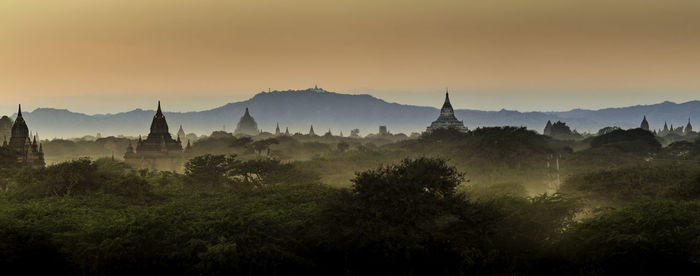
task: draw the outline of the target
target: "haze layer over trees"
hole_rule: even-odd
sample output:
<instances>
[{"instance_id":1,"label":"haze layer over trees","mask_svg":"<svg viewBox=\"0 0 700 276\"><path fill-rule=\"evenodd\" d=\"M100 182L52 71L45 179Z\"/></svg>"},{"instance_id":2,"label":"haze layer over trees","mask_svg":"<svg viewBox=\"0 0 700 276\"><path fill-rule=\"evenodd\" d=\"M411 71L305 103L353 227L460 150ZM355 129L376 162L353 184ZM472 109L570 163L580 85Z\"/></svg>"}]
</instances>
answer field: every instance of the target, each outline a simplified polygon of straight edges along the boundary
<instances>
[{"instance_id":1,"label":"haze layer over trees","mask_svg":"<svg viewBox=\"0 0 700 276\"><path fill-rule=\"evenodd\" d=\"M44 144L48 155L70 154L69 147L94 158L73 158L41 168L20 167L10 152L0 154L0 263L6 271L61 274L534 274L681 274L698 270L700 239L700 141L660 141L648 131L611 129L597 136L572 140L557 140L520 127L479 128L465 133L447 130L411 138L393 135L358 138L331 136L275 136L239 137L217 132L192 144L193 158L178 172L137 170L110 156L105 141L56 140ZM130 140L110 140L117 153Z\"/></svg>"}]
</instances>

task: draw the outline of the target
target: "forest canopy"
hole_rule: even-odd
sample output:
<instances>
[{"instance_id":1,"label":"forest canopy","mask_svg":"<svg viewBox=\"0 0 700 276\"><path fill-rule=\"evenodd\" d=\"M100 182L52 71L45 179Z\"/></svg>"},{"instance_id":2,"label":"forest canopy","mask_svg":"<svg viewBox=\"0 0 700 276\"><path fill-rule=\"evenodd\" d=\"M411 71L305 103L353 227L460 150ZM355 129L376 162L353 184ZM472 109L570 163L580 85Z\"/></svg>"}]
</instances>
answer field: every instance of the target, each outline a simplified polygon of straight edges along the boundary
<instances>
[{"instance_id":1,"label":"forest canopy","mask_svg":"<svg viewBox=\"0 0 700 276\"><path fill-rule=\"evenodd\" d=\"M468 132L438 131L419 138L379 144L359 138L315 137L242 138L222 135L199 140L192 149L201 153L186 162L182 171L160 171L135 169L116 158L79 158L38 168L18 166L10 152L2 155L0 207L0 264L8 271L61 274L444 274L590 274L594 271L616 274L678 274L699 269L700 174L696 141L677 142L664 147L645 132L613 130L592 139L558 141L520 127L480 128ZM43 265L31 265L40 259Z\"/></svg>"}]
</instances>

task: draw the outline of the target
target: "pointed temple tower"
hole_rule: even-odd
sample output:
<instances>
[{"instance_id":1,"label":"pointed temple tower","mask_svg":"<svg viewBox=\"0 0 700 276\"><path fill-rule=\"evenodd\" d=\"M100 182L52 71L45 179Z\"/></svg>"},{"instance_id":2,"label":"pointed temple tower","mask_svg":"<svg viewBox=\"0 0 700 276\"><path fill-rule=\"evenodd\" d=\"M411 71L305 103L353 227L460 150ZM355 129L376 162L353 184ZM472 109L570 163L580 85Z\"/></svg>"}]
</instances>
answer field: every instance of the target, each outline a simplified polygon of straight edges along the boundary
<instances>
[{"instance_id":1,"label":"pointed temple tower","mask_svg":"<svg viewBox=\"0 0 700 276\"><path fill-rule=\"evenodd\" d=\"M545 126L543 133L543 135L547 136L551 136L552 132L552 124L550 120L548 120Z\"/></svg>"},{"instance_id":2,"label":"pointed temple tower","mask_svg":"<svg viewBox=\"0 0 700 276\"><path fill-rule=\"evenodd\" d=\"M36 136L35 134L33 142L30 136L27 124L23 118L21 108L20 104L17 116L11 129L11 137L7 146L18 153L18 161L29 166L36 167L41 167L45 166L43 147L39 144L37 144Z\"/></svg>"},{"instance_id":3,"label":"pointed temple tower","mask_svg":"<svg viewBox=\"0 0 700 276\"><path fill-rule=\"evenodd\" d=\"M281 135L281 132L279 127L279 123L276 124L275 135L277 136Z\"/></svg>"},{"instance_id":4,"label":"pointed temple tower","mask_svg":"<svg viewBox=\"0 0 700 276\"><path fill-rule=\"evenodd\" d=\"M646 116L644 116L640 126L641 129L649 131L650 127L649 129L649 124L646 118Z\"/></svg>"},{"instance_id":5,"label":"pointed temple tower","mask_svg":"<svg viewBox=\"0 0 700 276\"><path fill-rule=\"evenodd\" d=\"M690 116L688 119L688 122L685 128L684 133L685 134L687 135L692 133L693 131L693 130L690 120Z\"/></svg>"},{"instance_id":6,"label":"pointed temple tower","mask_svg":"<svg viewBox=\"0 0 700 276\"><path fill-rule=\"evenodd\" d=\"M181 124L177 133L177 137L178 141L182 142L183 141L187 139L186 136L186 134L182 127L182 125Z\"/></svg>"},{"instance_id":7,"label":"pointed temple tower","mask_svg":"<svg viewBox=\"0 0 700 276\"><path fill-rule=\"evenodd\" d=\"M178 140L174 140L169 132L167 121L161 110L160 100L157 109L152 121L149 134L145 140L139 139L135 150L130 144L124 157L126 162L137 168L142 168L162 170L180 170L184 162L184 157L182 153L182 145Z\"/></svg>"},{"instance_id":8,"label":"pointed temple tower","mask_svg":"<svg viewBox=\"0 0 700 276\"><path fill-rule=\"evenodd\" d=\"M431 132L437 129L454 129L462 132L466 132L467 130L462 121L457 120L454 114L454 111L449 100L449 94L447 90L446 93L445 101L441 109L439 117L427 128L426 132Z\"/></svg>"},{"instance_id":9,"label":"pointed temple tower","mask_svg":"<svg viewBox=\"0 0 700 276\"><path fill-rule=\"evenodd\" d=\"M7 116L2 116L0 119L0 138L9 138L11 135L11 131L13 123L11 119Z\"/></svg>"},{"instance_id":10,"label":"pointed temple tower","mask_svg":"<svg viewBox=\"0 0 700 276\"><path fill-rule=\"evenodd\" d=\"M191 151L191 144L189 138L187 141L186 149L185 147L185 152L188 153Z\"/></svg>"},{"instance_id":11,"label":"pointed temple tower","mask_svg":"<svg viewBox=\"0 0 700 276\"><path fill-rule=\"evenodd\" d=\"M314 133L313 125L311 125L310 130L308 135L311 136L316 136L315 131Z\"/></svg>"},{"instance_id":12,"label":"pointed temple tower","mask_svg":"<svg viewBox=\"0 0 700 276\"><path fill-rule=\"evenodd\" d=\"M254 136L259 134L259 132L256 121L254 119L250 114L247 107L244 114L240 119L234 132L234 135L247 135Z\"/></svg>"}]
</instances>

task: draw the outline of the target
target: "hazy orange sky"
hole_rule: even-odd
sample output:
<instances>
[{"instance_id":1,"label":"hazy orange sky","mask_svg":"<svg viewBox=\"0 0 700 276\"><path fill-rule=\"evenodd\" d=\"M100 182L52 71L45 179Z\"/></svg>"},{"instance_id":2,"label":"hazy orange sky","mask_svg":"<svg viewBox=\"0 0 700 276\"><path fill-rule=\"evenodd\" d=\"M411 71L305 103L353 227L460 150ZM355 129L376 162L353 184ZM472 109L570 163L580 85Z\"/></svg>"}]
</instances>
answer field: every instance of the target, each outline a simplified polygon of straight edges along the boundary
<instances>
[{"instance_id":1,"label":"hazy orange sky","mask_svg":"<svg viewBox=\"0 0 700 276\"><path fill-rule=\"evenodd\" d=\"M263 89L303 89L315 85L341 93L368 93L392 102L440 106L443 88L450 87L454 107L477 109L560 110L578 107L593 108L697 99L700 91L700 1L589 0L575 1L490 0L486 1L260 1L93 1L28 1L1 0L0 8L0 113L12 113L19 102L29 108L54 107L89 113L117 112L140 108L152 108L156 100L161 99L171 111L201 110L248 98Z\"/></svg>"}]
</instances>

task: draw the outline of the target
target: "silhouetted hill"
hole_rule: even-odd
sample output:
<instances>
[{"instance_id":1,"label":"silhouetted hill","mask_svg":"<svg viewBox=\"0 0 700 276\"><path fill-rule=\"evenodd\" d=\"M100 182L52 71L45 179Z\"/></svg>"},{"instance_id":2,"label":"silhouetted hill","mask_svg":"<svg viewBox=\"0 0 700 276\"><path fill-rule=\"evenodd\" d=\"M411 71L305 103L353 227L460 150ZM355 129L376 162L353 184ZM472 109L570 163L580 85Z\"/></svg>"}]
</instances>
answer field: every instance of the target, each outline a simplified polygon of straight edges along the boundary
<instances>
[{"instance_id":1,"label":"silhouetted hill","mask_svg":"<svg viewBox=\"0 0 700 276\"><path fill-rule=\"evenodd\" d=\"M275 123L279 122L282 131L288 126L291 133L299 132L307 133L312 123L317 134L323 134L330 128L336 136L341 129L346 136L354 128L359 128L362 135L376 133L379 125L387 125L392 133L402 132L407 133L424 131L426 126L439 115L438 108L390 103L366 94L358 95L339 94L318 89L262 92L245 101L227 104L214 109L196 112L167 112L168 104L164 101L163 106L172 133L176 132L181 123L187 133L207 134L225 127L227 131L232 131L247 106L261 129L270 132L274 131ZM595 110L576 109L563 112L522 112L506 110L495 111L459 110L460 102L452 102L457 116L471 129L480 126L524 126L541 132L547 120L564 121L574 129L593 132L605 126L619 126L623 128L637 127L645 114L652 128L662 128L664 120L675 126L685 125L689 116L700 114L700 102L693 101L679 104L668 102L657 104ZM104 136L121 134L130 135L147 134L154 111L138 109L123 113L92 115L71 112L64 109L40 108L30 112L25 112L24 116L32 132L37 131L42 138L65 137L77 137L99 133ZM433 104L441 106L445 95L437 94Z\"/></svg>"}]
</instances>

